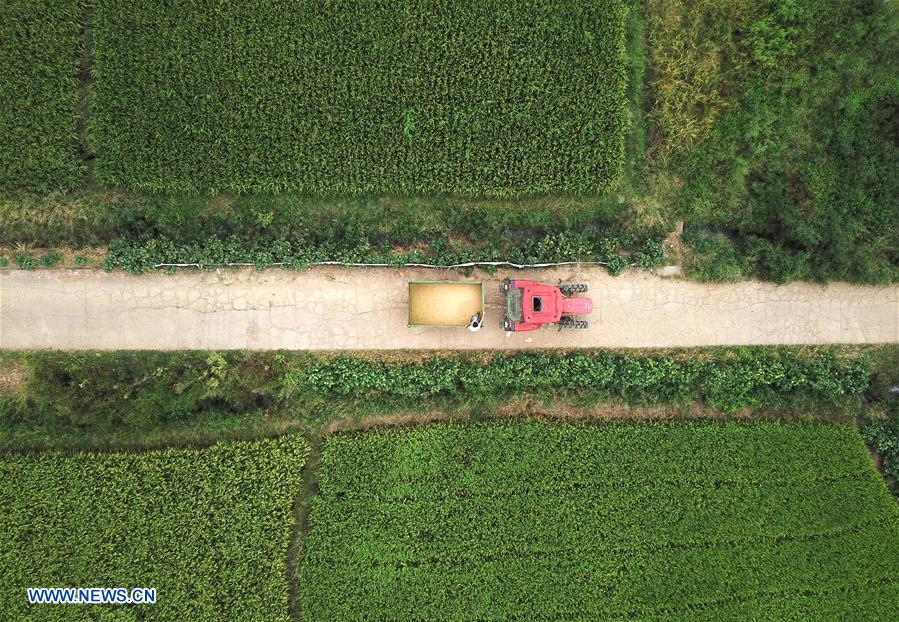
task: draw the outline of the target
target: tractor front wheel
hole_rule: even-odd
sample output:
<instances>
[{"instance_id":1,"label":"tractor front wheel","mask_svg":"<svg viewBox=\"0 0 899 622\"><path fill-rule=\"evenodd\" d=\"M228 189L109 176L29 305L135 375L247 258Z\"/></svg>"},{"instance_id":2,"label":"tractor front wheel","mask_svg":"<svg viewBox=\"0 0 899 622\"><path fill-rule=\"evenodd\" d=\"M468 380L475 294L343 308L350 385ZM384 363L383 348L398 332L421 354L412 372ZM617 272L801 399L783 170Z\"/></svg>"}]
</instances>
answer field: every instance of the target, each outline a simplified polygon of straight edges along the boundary
<instances>
[{"instance_id":1,"label":"tractor front wheel","mask_svg":"<svg viewBox=\"0 0 899 622\"><path fill-rule=\"evenodd\" d=\"M588 322L581 320L576 320L569 318L563 318L558 322L559 329L588 329Z\"/></svg>"},{"instance_id":2,"label":"tractor front wheel","mask_svg":"<svg viewBox=\"0 0 899 622\"><path fill-rule=\"evenodd\" d=\"M584 293L588 291L588 286L585 284L567 284L560 286L560 290L563 294L568 296L579 293Z\"/></svg>"}]
</instances>

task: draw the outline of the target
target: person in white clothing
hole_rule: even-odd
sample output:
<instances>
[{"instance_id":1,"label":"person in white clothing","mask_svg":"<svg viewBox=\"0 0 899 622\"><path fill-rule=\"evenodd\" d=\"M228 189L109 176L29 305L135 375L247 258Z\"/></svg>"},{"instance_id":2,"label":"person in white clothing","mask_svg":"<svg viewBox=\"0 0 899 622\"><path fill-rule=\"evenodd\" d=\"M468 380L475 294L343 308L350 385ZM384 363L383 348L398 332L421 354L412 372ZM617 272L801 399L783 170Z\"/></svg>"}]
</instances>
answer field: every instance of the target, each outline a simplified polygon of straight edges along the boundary
<instances>
[{"instance_id":1,"label":"person in white clothing","mask_svg":"<svg viewBox=\"0 0 899 622\"><path fill-rule=\"evenodd\" d=\"M479 318L479 314L475 313L477 314L472 315L470 322L468 326L468 329L473 332L480 330L482 323L481 319Z\"/></svg>"}]
</instances>

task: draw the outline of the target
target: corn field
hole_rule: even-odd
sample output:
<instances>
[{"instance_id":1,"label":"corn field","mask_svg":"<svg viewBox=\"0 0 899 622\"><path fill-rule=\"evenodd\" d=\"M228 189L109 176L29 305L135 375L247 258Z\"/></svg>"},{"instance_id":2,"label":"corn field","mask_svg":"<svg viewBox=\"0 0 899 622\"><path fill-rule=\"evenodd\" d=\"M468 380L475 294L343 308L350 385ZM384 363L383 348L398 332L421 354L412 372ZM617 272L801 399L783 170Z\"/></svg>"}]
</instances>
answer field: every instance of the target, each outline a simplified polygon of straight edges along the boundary
<instances>
[{"instance_id":1,"label":"corn field","mask_svg":"<svg viewBox=\"0 0 899 622\"><path fill-rule=\"evenodd\" d=\"M89 139L97 157L94 173L98 183L144 189L198 193L295 191L318 195L403 194L443 194L504 197L531 194L594 194L607 190L618 177L623 163L623 133L627 126L624 21L627 8L622 0L529 2L438 0L351 2L191 0L170 5L97 0L95 10Z\"/></svg>"},{"instance_id":2,"label":"corn field","mask_svg":"<svg viewBox=\"0 0 899 622\"><path fill-rule=\"evenodd\" d=\"M73 188L83 183L84 166L78 151L78 84L83 46L81 35L83 15L82 2L78 0L5 0L0 3L0 138L0 190L23 189L40 191L58 187Z\"/></svg>"}]
</instances>

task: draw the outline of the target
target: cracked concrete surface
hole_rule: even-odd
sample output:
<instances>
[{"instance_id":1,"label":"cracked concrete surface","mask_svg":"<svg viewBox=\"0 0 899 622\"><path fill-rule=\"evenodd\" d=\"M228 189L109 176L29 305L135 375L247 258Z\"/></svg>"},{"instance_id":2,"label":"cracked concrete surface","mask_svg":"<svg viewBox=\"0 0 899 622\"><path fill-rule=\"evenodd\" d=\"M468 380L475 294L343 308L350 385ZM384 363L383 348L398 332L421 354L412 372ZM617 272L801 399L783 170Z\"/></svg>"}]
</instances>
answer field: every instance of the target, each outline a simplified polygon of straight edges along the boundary
<instances>
[{"instance_id":1,"label":"cracked concrete surface","mask_svg":"<svg viewBox=\"0 0 899 622\"><path fill-rule=\"evenodd\" d=\"M476 273L469 278L486 282L486 325L476 334L462 328L406 328L408 280L461 280L458 274L443 271L321 267L303 272L268 270L183 271L173 275L156 274L139 276L88 270L0 271L0 349L326 349L445 349L573 347L660 347L757 344L899 343L899 287L866 287L837 283L825 287L804 282L781 286L753 281L726 285L707 285L634 271L613 278L600 268L575 267L535 272ZM497 283L506 276L540 280L588 283L595 303L589 329L582 331L545 330L507 335L499 327L503 306Z\"/></svg>"}]
</instances>

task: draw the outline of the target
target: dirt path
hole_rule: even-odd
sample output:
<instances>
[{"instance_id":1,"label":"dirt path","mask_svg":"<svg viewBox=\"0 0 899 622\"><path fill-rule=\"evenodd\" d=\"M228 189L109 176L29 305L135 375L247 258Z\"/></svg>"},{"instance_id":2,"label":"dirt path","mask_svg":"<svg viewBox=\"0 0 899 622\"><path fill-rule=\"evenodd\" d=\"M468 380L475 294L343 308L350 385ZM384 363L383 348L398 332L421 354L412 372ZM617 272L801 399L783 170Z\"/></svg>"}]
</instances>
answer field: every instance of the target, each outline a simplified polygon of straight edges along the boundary
<instances>
[{"instance_id":1,"label":"dirt path","mask_svg":"<svg viewBox=\"0 0 899 622\"><path fill-rule=\"evenodd\" d=\"M486 324L478 334L455 328L407 328L407 280L460 279L458 274L429 270L355 269L319 268L304 272L235 270L135 276L88 270L0 271L0 349L437 349L573 347L659 347L750 344L899 343L899 287L874 288L835 284L825 287L803 283L781 286L751 282L711 286L634 271L613 278L600 268L573 268L510 275L520 278L588 283L595 308L587 331L543 331L506 335L499 327L502 310L497 284L506 274L472 276L485 282L487 309Z\"/></svg>"}]
</instances>

